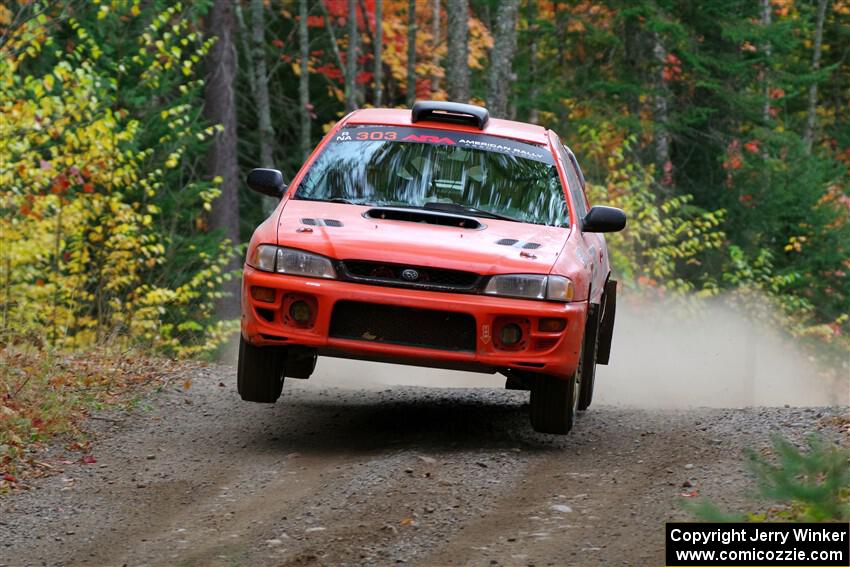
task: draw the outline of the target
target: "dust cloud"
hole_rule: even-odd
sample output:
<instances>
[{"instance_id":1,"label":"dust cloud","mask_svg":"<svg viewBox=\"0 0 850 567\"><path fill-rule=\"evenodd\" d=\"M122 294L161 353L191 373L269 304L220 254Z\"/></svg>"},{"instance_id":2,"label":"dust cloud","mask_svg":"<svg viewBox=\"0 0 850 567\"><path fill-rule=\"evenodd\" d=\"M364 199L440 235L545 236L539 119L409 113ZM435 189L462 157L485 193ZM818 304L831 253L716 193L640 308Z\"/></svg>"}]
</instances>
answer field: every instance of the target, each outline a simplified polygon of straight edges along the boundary
<instances>
[{"instance_id":1,"label":"dust cloud","mask_svg":"<svg viewBox=\"0 0 850 567\"><path fill-rule=\"evenodd\" d=\"M804 353L796 342L765 323L757 321L719 298L708 300L694 300L685 308L654 302L646 304L621 303L618 308L611 364L598 367L595 395L597 403L659 408L682 407L815 406L848 404L848 371L828 372L809 355Z\"/></svg>"},{"instance_id":2,"label":"dust cloud","mask_svg":"<svg viewBox=\"0 0 850 567\"><path fill-rule=\"evenodd\" d=\"M790 339L763 323L756 322L719 299L689 302L687 308L656 302L619 302L610 366L597 366L595 404L617 405L656 408L778 406L812 406L848 404L850 376L845 368L843 380L830 377ZM309 388L386 389L395 386L504 388L503 376L325 358L320 358L314 376L302 386Z\"/></svg>"}]
</instances>

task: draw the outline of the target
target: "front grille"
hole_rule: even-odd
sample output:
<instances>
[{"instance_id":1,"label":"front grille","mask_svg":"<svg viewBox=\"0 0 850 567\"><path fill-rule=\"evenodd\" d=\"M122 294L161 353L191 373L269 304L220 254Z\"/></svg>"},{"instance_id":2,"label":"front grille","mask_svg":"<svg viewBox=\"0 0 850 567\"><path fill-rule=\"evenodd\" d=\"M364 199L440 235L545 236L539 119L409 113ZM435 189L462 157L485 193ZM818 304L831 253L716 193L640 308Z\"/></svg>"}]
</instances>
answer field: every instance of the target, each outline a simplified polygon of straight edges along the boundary
<instances>
[{"instance_id":1,"label":"front grille","mask_svg":"<svg viewBox=\"0 0 850 567\"><path fill-rule=\"evenodd\" d=\"M476 290L481 278L477 273L463 271L358 260L346 260L341 263L341 278L353 281L382 285L390 285L447 291L454 291L463 292Z\"/></svg>"},{"instance_id":2,"label":"front grille","mask_svg":"<svg viewBox=\"0 0 850 567\"><path fill-rule=\"evenodd\" d=\"M474 352L476 344L476 326L474 317L468 314L444 311L428 310L351 301L340 301L335 304L332 314L330 329L330 337L444 350Z\"/></svg>"}]
</instances>

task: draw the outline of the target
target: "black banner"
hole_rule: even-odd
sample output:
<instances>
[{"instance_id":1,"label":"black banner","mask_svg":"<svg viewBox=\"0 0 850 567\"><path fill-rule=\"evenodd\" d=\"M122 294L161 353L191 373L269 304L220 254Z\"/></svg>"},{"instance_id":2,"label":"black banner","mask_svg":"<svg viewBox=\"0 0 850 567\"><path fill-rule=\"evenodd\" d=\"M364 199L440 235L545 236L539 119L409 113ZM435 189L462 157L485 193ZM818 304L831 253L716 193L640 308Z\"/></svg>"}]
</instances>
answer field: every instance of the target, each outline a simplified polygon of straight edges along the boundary
<instances>
[{"instance_id":1,"label":"black banner","mask_svg":"<svg viewBox=\"0 0 850 567\"><path fill-rule=\"evenodd\" d=\"M751 566L758 567L788 566L815 567L850 566L850 524L844 523L667 523L665 538L666 567L728 566L745 567Z\"/></svg>"},{"instance_id":2,"label":"black banner","mask_svg":"<svg viewBox=\"0 0 850 567\"><path fill-rule=\"evenodd\" d=\"M348 142L395 142L429 144L434 144L497 152L542 162L550 165L554 164L554 158L547 148L507 138L467 132L414 127L378 126L348 126L338 131L333 141L337 143Z\"/></svg>"}]
</instances>

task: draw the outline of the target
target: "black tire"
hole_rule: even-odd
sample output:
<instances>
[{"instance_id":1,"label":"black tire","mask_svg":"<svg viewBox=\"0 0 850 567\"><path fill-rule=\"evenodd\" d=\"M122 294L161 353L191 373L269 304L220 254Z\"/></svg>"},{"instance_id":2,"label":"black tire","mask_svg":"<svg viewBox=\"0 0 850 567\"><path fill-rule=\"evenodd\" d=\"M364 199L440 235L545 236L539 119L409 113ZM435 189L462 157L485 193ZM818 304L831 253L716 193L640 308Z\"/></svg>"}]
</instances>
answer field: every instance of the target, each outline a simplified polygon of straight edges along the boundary
<instances>
[{"instance_id":1,"label":"black tire","mask_svg":"<svg viewBox=\"0 0 850 567\"><path fill-rule=\"evenodd\" d=\"M537 432L564 435L569 433L575 422L581 377L581 357L579 366L574 374L566 380L551 376L539 374L531 379L530 413L532 428Z\"/></svg>"},{"instance_id":2,"label":"black tire","mask_svg":"<svg viewBox=\"0 0 850 567\"><path fill-rule=\"evenodd\" d=\"M237 371L237 389L242 399L246 401L265 403L275 403L282 393L284 367L286 354L284 349L277 347L258 347L250 344L240 337L239 356Z\"/></svg>"},{"instance_id":3,"label":"black tire","mask_svg":"<svg viewBox=\"0 0 850 567\"><path fill-rule=\"evenodd\" d=\"M596 359L599 341L600 315L600 306L595 304L590 304L585 330L585 335L583 344L582 359L581 380L579 397L577 409L580 411L586 411L591 404L594 390L595 378Z\"/></svg>"}]
</instances>

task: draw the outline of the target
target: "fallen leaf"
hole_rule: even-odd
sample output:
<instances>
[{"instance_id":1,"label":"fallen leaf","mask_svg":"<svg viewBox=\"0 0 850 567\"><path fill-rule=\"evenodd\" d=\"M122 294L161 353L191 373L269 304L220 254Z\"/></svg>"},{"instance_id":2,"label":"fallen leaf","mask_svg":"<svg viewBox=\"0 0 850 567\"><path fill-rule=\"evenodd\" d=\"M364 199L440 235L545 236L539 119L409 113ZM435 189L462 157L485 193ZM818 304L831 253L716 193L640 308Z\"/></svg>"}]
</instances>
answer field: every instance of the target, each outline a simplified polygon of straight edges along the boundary
<instances>
[{"instance_id":1,"label":"fallen leaf","mask_svg":"<svg viewBox=\"0 0 850 567\"><path fill-rule=\"evenodd\" d=\"M92 464L97 463L97 462L96 458L92 455L84 455L80 460L81 463L86 464Z\"/></svg>"},{"instance_id":2,"label":"fallen leaf","mask_svg":"<svg viewBox=\"0 0 850 567\"><path fill-rule=\"evenodd\" d=\"M679 495L683 497L689 497L687 498L699 496L699 491L697 490L692 490L694 491L680 493L682 494Z\"/></svg>"},{"instance_id":3,"label":"fallen leaf","mask_svg":"<svg viewBox=\"0 0 850 567\"><path fill-rule=\"evenodd\" d=\"M16 483L17 479L12 475L7 473L3 475L3 480L12 483Z\"/></svg>"}]
</instances>

